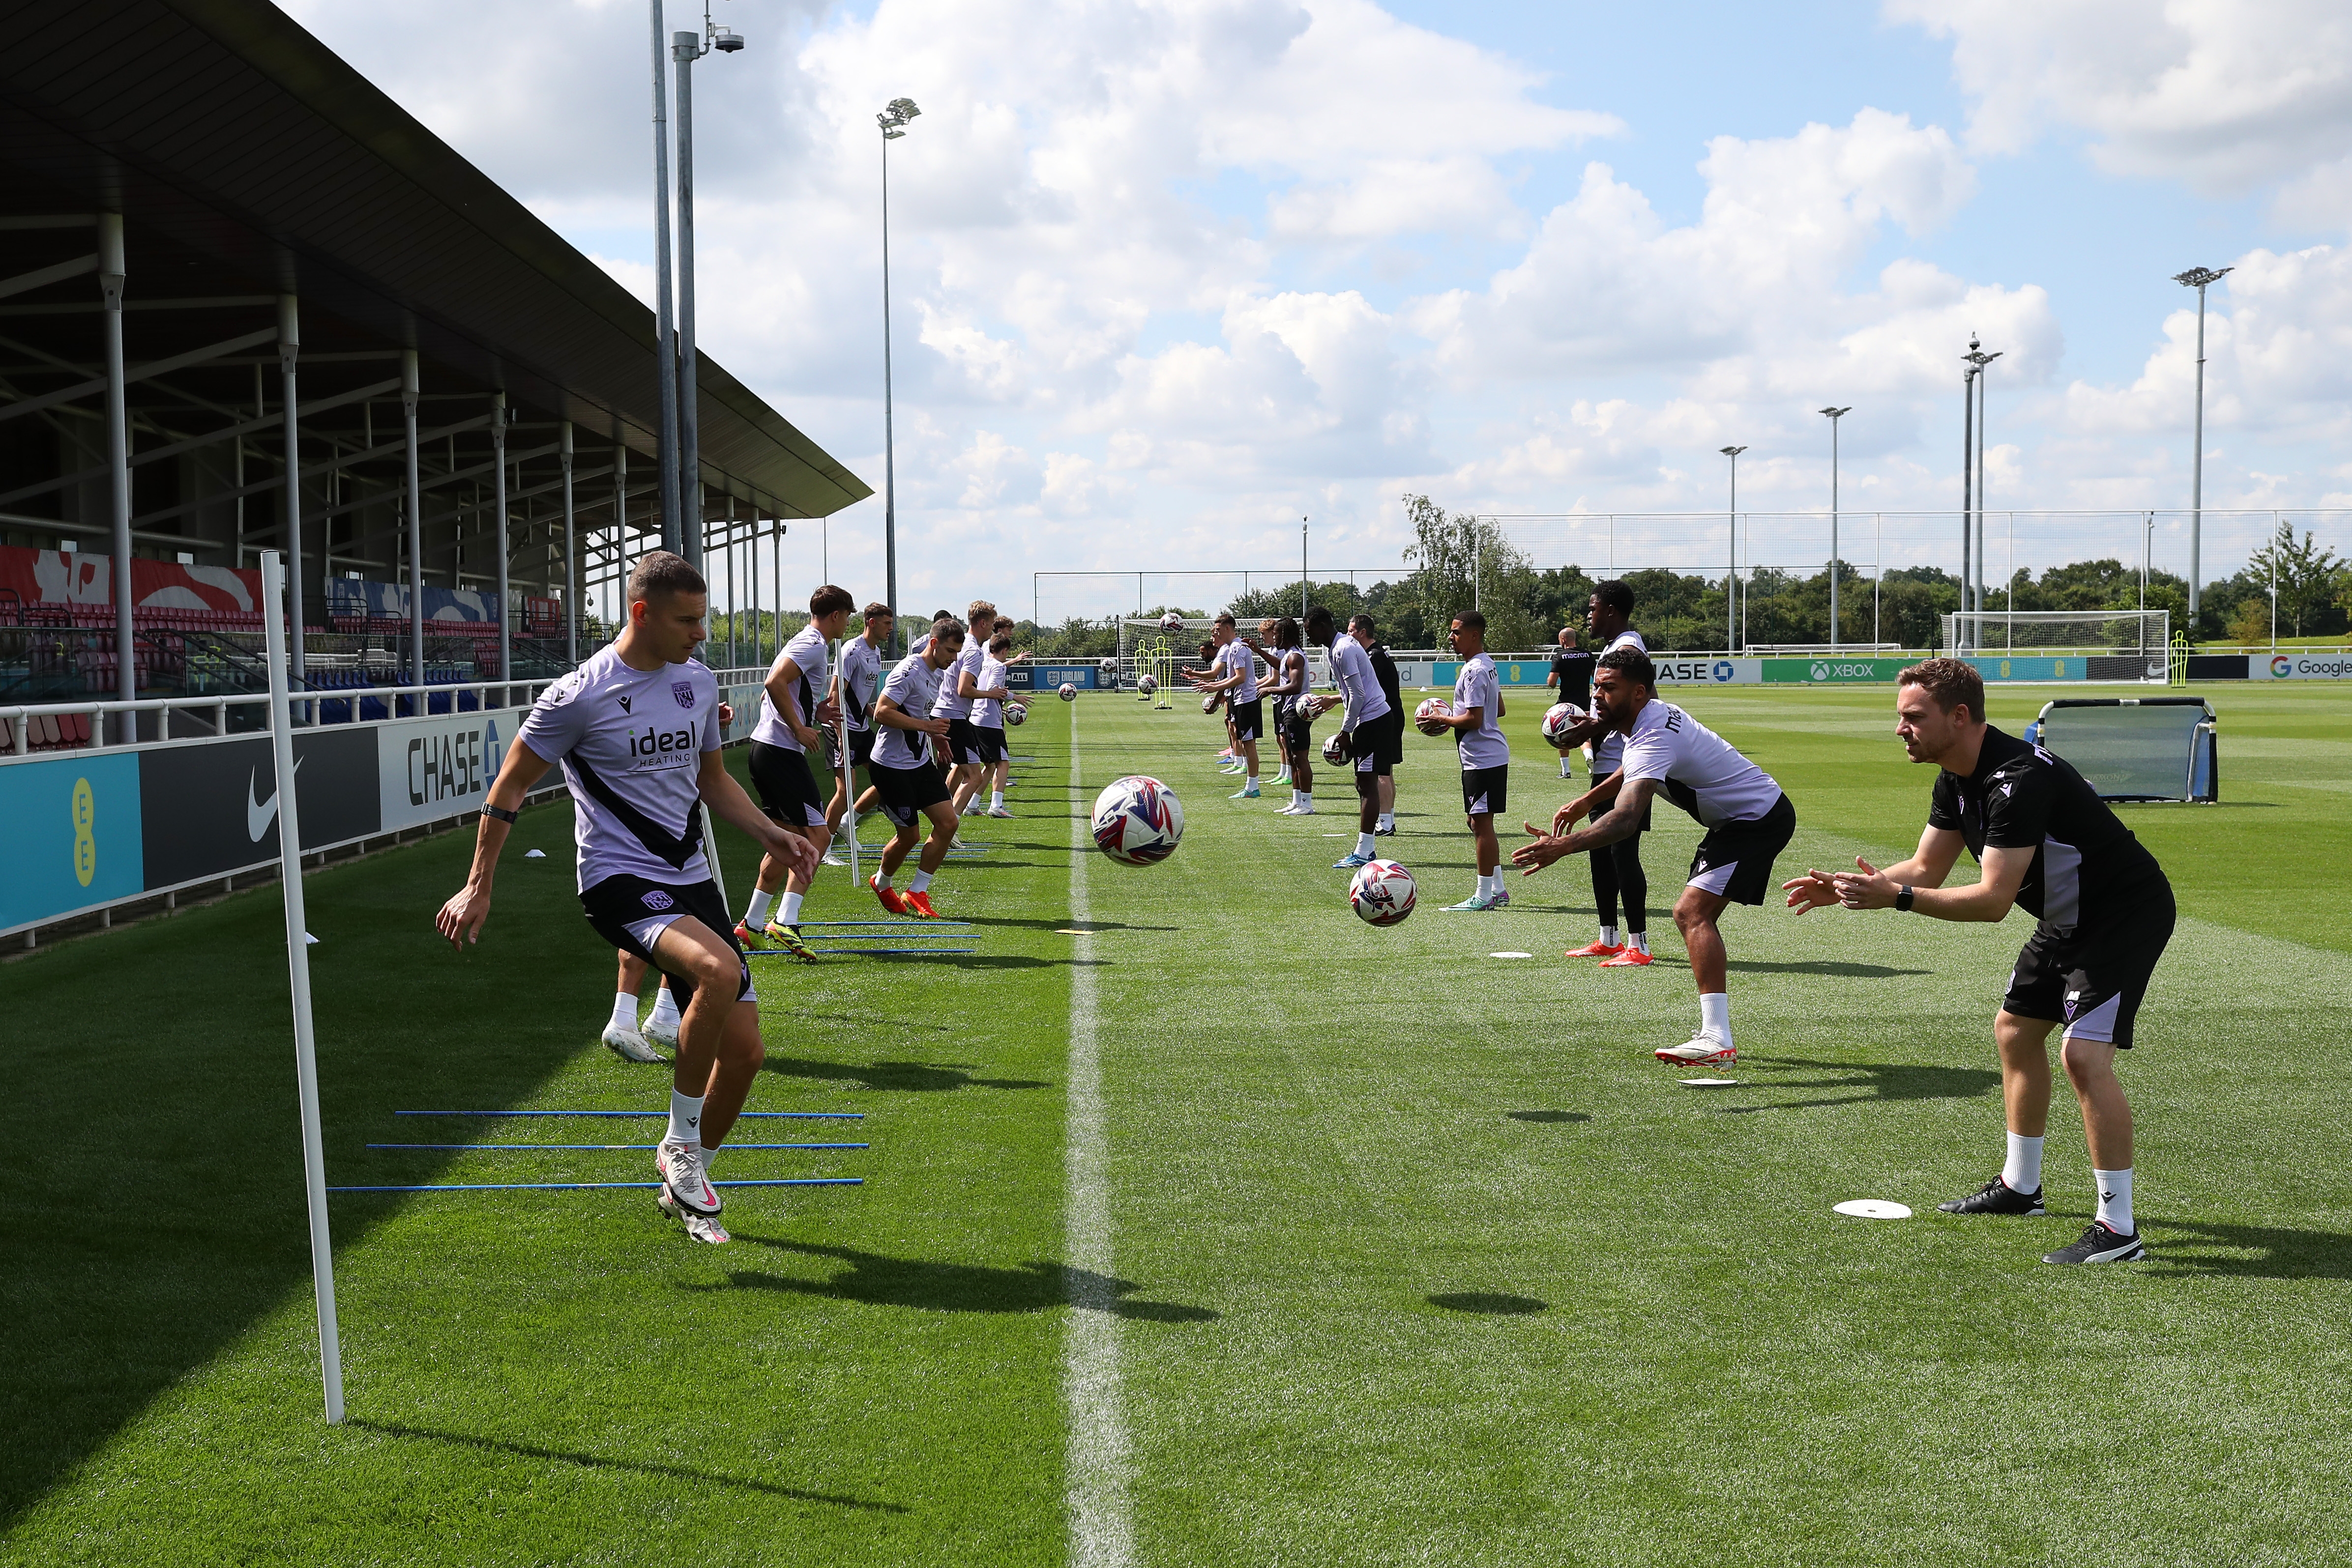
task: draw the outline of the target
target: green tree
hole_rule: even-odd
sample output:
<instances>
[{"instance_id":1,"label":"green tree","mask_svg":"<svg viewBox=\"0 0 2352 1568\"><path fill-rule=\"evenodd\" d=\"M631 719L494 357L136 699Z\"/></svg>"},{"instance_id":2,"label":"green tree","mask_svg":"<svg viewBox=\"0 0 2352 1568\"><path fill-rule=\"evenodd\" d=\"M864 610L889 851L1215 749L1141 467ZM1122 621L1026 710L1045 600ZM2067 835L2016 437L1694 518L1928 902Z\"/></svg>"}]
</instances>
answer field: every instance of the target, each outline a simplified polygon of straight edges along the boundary
<instances>
[{"instance_id":1,"label":"green tree","mask_svg":"<svg viewBox=\"0 0 2352 1568\"><path fill-rule=\"evenodd\" d=\"M2298 544L2292 526L2282 522L2271 542L2251 557L2245 575L2275 588L2278 618L2293 626L2292 635L2302 637L2307 622L2315 632L2325 629L2319 622L2335 609L2338 575L2350 564L2332 551L2316 546L2312 532L2306 529Z\"/></svg>"}]
</instances>

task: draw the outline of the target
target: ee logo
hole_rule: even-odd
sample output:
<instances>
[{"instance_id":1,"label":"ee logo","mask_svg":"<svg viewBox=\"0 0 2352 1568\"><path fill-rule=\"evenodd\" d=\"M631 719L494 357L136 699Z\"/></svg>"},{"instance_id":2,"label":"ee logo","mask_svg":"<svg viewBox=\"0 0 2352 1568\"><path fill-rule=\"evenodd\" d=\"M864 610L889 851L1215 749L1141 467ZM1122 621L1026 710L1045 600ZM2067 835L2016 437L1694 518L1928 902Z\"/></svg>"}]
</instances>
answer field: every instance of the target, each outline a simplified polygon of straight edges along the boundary
<instances>
[{"instance_id":1,"label":"ee logo","mask_svg":"<svg viewBox=\"0 0 2352 1568\"><path fill-rule=\"evenodd\" d=\"M75 873L80 885L87 887L92 883L96 870L97 847L94 833L94 794L88 779L77 779L71 797L71 809L75 837L73 850Z\"/></svg>"}]
</instances>

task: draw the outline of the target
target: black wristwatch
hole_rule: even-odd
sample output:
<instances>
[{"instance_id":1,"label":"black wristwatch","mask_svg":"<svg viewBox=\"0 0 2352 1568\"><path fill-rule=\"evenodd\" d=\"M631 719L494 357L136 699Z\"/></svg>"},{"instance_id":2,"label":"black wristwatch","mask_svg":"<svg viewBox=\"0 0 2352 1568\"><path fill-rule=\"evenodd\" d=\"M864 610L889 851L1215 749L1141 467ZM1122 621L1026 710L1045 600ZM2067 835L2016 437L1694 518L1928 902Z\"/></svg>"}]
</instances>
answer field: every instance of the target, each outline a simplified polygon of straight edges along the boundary
<instances>
[{"instance_id":1,"label":"black wristwatch","mask_svg":"<svg viewBox=\"0 0 2352 1568\"><path fill-rule=\"evenodd\" d=\"M1895 902L1895 907L1900 912L1911 912L1914 906L1914 888L1906 884L1900 890Z\"/></svg>"},{"instance_id":2,"label":"black wristwatch","mask_svg":"<svg viewBox=\"0 0 2352 1568\"><path fill-rule=\"evenodd\" d=\"M511 825L519 821L520 812L516 810L509 810L486 802L481 809L481 814Z\"/></svg>"}]
</instances>

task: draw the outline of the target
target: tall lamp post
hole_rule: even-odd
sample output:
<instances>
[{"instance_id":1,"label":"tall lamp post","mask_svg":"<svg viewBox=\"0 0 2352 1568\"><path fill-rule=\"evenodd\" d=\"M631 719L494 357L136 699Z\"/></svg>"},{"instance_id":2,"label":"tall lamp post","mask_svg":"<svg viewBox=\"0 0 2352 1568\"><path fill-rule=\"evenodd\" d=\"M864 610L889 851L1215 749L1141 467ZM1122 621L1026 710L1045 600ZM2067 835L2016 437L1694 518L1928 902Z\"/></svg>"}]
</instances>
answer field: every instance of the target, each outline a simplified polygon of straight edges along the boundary
<instances>
[{"instance_id":1,"label":"tall lamp post","mask_svg":"<svg viewBox=\"0 0 2352 1568\"><path fill-rule=\"evenodd\" d=\"M1727 584L1727 651L1737 649L1737 456L1748 449L1746 445L1727 445L1720 450L1730 461L1729 510L1728 514L1730 542Z\"/></svg>"},{"instance_id":2,"label":"tall lamp post","mask_svg":"<svg viewBox=\"0 0 2352 1568\"><path fill-rule=\"evenodd\" d=\"M658 515L663 548L674 551L681 545L677 497L677 416L672 310L668 155L666 99L663 0L649 0L651 18L653 120L656 187L656 368L660 426L657 459Z\"/></svg>"},{"instance_id":3,"label":"tall lamp post","mask_svg":"<svg viewBox=\"0 0 2352 1568\"><path fill-rule=\"evenodd\" d=\"M1969 352L1961 357L1969 367L1964 378L1964 396L1969 403L1964 414L1964 484L1962 612L1984 612L1984 565L1983 517L1985 494L1984 455L1986 425L1985 392L1988 368L2002 352L1983 352L1979 339L1972 333ZM1972 637L1976 623L1963 621ZM1964 647L1976 643L1955 638Z\"/></svg>"},{"instance_id":4,"label":"tall lamp post","mask_svg":"<svg viewBox=\"0 0 2352 1568\"><path fill-rule=\"evenodd\" d=\"M677 355L677 446L676 482L684 556L698 570L702 568L704 527L699 481L695 298L691 70L693 63L714 48L723 53L740 52L746 45L741 36L712 23L707 5L703 33L678 31L672 37L672 54L677 67L678 241Z\"/></svg>"},{"instance_id":5,"label":"tall lamp post","mask_svg":"<svg viewBox=\"0 0 2352 1568\"><path fill-rule=\"evenodd\" d=\"M889 141L905 136L907 124L921 112L912 99L904 97L893 99L877 117L882 138L881 191L883 314L885 363L886 467L885 510L886 550L886 602L898 610L895 529L895 469L891 351L887 209L887 149ZM894 653L899 632L894 628Z\"/></svg>"},{"instance_id":6,"label":"tall lamp post","mask_svg":"<svg viewBox=\"0 0 2352 1568\"><path fill-rule=\"evenodd\" d=\"M1852 408L1832 406L1818 411L1832 422L1832 448L1830 574L1830 644L1833 654L1840 647L1838 444L1839 421Z\"/></svg>"},{"instance_id":7,"label":"tall lamp post","mask_svg":"<svg viewBox=\"0 0 2352 1568\"><path fill-rule=\"evenodd\" d=\"M2205 355L2206 288L2235 268L2230 267L2215 269L2199 267L2175 276L2173 281L2196 289L2198 296L2198 324L2194 449L2192 460L2192 510L2188 613L2189 640L2194 643L2200 601L2202 408Z\"/></svg>"}]
</instances>

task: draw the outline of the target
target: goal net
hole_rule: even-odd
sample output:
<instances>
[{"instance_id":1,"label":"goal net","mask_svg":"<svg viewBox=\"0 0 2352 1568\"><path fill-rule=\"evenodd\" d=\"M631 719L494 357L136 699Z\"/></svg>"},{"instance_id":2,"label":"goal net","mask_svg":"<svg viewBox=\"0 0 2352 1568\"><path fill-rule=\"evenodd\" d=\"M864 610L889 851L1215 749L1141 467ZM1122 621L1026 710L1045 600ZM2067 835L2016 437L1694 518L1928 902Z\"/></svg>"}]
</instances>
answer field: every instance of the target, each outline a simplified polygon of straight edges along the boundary
<instances>
[{"instance_id":1,"label":"goal net","mask_svg":"<svg viewBox=\"0 0 2352 1568\"><path fill-rule=\"evenodd\" d=\"M2062 699L2046 704L2027 737L2073 765L2105 800L2212 801L2218 800L2218 750L2215 715L2203 697Z\"/></svg>"},{"instance_id":2,"label":"goal net","mask_svg":"<svg viewBox=\"0 0 2352 1568\"><path fill-rule=\"evenodd\" d=\"M1944 648L1958 654L2049 656L2078 655L2089 661L2091 679L2161 681L2167 678L2169 639L2168 610L2135 610L1960 612L1941 616Z\"/></svg>"}]
</instances>

